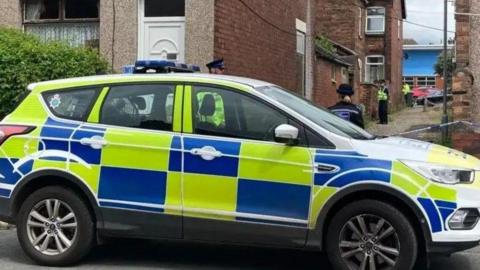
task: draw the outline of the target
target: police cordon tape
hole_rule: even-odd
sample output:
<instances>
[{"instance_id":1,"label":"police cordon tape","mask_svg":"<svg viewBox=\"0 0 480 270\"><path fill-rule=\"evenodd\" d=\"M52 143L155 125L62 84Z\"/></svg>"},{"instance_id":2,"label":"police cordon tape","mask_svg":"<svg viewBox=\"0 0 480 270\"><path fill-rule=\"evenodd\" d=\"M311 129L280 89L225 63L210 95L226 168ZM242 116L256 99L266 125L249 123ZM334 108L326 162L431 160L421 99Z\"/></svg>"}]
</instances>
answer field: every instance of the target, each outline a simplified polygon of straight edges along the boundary
<instances>
[{"instance_id":1,"label":"police cordon tape","mask_svg":"<svg viewBox=\"0 0 480 270\"><path fill-rule=\"evenodd\" d=\"M399 133L390 135L387 136L399 136L416 133L431 130L437 128L442 128L450 126L459 124L463 124L468 126L476 128L480 128L480 125L472 123L472 122L461 120L463 121L456 121L440 124L434 125L427 127L413 130Z\"/></svg>"}]
</instances>

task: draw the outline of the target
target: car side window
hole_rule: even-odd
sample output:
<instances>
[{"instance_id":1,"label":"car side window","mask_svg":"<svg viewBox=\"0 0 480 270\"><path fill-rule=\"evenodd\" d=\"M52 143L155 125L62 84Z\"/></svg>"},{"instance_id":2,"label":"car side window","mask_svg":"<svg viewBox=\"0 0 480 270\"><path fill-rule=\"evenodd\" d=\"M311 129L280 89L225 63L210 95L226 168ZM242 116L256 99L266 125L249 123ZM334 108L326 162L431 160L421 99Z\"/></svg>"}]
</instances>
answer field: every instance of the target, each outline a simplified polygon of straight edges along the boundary
<instances>
[{"instance_id":1,"label":"car side window","mask_svg":"<svg viewBox=\"0 0 480 270\"><path fill-rule=\"evenodd\" d=\"M285 115L261 101L242 93L226 89L203 86L193 86L193 109L192 107L194 132L197 134L267 141L274 141L274 129L279 125L288 123L288 119Z\"/></svg>"},{"instance_id":2,"label":"car side window","mask_svg":"<svg viewBox=\"0 0 480 270\"><path fill-rule=\"evenodd\" d=\"M84 121L86 118L100 89L92 88L84 88L86 89L70 90L48 91L43 94L43 97L48 107L55 116L59 117L73 120Z\"/></svg>"},{"instance_id":3,"label":"car side window","mask_svg":"<svg viewBox=\"0 0 480 270\"><path fill-rule=\"evenodd\" d=\"M173 123L174 85L155 84L153 85L133 85L115 86L111 87L102 107L100 118L100 123L111 125L155 130L172 131Z\"/></svg>"}]
</instances>

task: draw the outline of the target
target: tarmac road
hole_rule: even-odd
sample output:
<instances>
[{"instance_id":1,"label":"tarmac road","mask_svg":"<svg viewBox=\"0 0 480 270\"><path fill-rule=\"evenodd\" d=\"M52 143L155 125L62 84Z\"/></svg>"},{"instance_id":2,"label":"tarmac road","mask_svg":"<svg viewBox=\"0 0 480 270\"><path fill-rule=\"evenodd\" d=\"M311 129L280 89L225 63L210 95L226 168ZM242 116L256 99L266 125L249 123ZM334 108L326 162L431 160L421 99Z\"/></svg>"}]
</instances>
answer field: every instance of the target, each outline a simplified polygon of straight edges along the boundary
<instances>
[{"instance_id":1,"label":"tarmac road","mask_svg":"<svg viewBox=\"0 0 480 270\"><path fill-rule=\"evenodd\" d=\"M113 269L117 270L130 269L170 269L174 270L195 269L306 269L326 270L330 269L326 257L319 253L285 250L278 250L242 247L233 247L193 244L185 244L132 240L114 240L108 244L95 248L88 257L83 260L81 264L68 269ZM13 269L17 270L34 269L53 269L44 267L38 267L24 255L17 240L15 230L0 231L0 269L5 270ZM447 270L458 269L467 270L480 269L480 247L472 250L456 254L448 258L435 258L432 262L431 270Z\"/></svg>"}]
</instances>

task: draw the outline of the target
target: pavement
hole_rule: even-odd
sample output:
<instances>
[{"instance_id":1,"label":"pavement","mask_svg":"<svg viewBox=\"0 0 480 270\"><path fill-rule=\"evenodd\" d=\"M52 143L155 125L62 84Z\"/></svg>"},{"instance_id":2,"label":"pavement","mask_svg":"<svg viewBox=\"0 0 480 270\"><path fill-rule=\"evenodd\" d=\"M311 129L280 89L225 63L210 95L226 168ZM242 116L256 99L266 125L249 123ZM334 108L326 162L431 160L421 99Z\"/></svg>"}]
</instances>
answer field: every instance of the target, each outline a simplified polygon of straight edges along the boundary
<instances>
[{"instance_id":1,"label":"pavement","mask_svg":"<svg viewBox=\"0 0 480 270\"><path fill-rule=\"evenodd\" d=\"M442 108L441 104L437 104L433 107L428 107L426 113L421 105L413 108L406 108L398 112L389 115L389 125L380 125L376 123L371 123L366 128L370 133L381 136L395 135L400 133L430 126L441 124ZM405 136L413 139L417 139L427 141L438 141L441 134L439 130L435 130L428 132L422 132L409 134Z\"/></svg>"},{"instance_id":2,"label":"pavement","mask_svg":"<svg viewBox=\"0 0 480 270\"><path fill-rule=\"evenodd\" d=\"M80 264L68 269L116 269L159 269L183 270L224 269L228 270L239 269L276 269L280 270L287 269L319 269L326 270L330 269L326 256L321 253L290 250L267 249L261 248L220 246L214 245L183 243L175 243L140 240L112 240L107 244L94 248L90 254ZM0 270L63 269L59 268L38 267L24 254L17 240L15 229L0 231ZM435 270L446 270L457 269L468 270L479 269L480 261L480 247L472 250L452 255L451 257L435 258L430 269Z\"/></svg>"}]
</instances>

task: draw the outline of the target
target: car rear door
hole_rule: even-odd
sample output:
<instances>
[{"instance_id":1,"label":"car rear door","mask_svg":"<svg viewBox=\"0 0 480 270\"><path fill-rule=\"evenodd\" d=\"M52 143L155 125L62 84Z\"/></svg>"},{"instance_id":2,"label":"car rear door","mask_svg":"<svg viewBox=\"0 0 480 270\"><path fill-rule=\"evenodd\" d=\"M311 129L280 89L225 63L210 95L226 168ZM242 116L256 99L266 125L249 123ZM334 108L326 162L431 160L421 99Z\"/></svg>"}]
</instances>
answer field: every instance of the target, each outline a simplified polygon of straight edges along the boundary
<instances>
[{"instance_id":1,"label":"car rear door","mask_svg":"<svg viewBox=\"0 0 480 270\"><path fill-rule=\"evenodd\" d=\"M184 234L186 239L289 246L297 247L304 245L306 239L313 177L312 170L311 150L305 146L288 146L273 141L274 128L281 124L292 124L292 120L283 113L246 92L225 87L202 85L192 85L185 88L184 131L184 164L183 193L184 219Z\"/></svg>"},{"instance_id":2,"label":"car rear door","mask_svg":"<svg viewBox=\"0 0 480 270\"><path fill-rule=\"evenodd\" d=\"M101 149L101 164L98 185L98 200L104 220L104 229L111 233L136 236L178 238L182 238L181 170L181 160L174 157L178 155L173 149L178 149L180 138L183 87L168 83L164 84L133 84L112 86L101 93L99 101L95 104L89 119L90 125L104 129L104 136L93 136L79 139L83 144L93 148Z\"/></svg>"}]
</instances>

